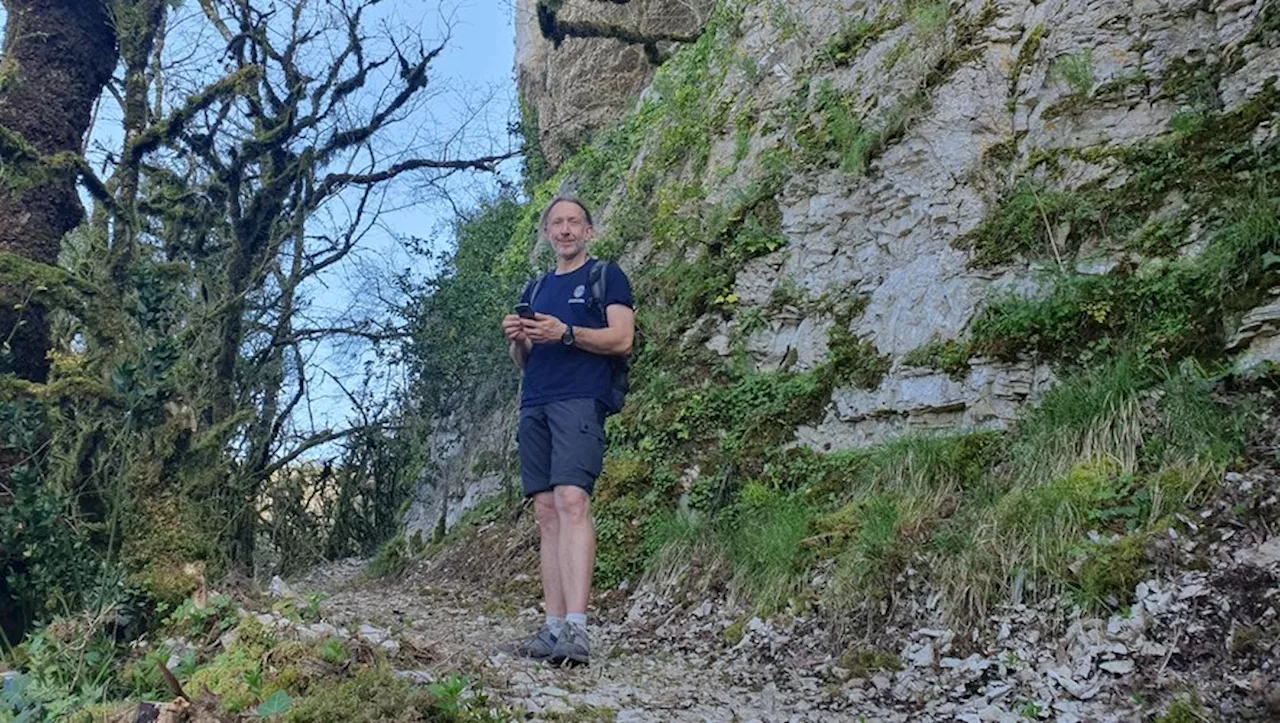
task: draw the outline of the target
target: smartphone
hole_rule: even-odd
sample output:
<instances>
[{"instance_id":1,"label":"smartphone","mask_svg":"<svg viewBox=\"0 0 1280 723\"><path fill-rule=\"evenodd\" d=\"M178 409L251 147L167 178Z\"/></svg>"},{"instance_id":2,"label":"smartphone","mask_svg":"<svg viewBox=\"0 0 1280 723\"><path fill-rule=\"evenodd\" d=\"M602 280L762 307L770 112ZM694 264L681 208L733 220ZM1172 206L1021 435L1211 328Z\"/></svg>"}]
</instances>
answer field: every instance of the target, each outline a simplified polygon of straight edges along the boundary
<instances>
[{"instance_id":1,"label":"smartphone","mask_svg":"<svg viewBox=\"0 0 1280 723\"><path fill-rule=\"evenodd\" d=\"M534 319L534 312L530 304L524 303L517 303L514 308L515 313L519 316L526 319Z\"/></svg>"}]
</instances>

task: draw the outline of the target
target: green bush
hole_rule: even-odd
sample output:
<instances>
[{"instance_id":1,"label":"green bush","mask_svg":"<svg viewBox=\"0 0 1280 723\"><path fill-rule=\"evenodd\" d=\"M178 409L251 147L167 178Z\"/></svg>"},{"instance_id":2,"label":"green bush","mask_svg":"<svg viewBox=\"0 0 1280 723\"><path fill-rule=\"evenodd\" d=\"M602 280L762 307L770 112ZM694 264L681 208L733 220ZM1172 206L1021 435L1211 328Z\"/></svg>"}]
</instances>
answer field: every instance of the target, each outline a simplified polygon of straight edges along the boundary
<instances>
[{"instance_id":1,"label":"green bush","mask_svg":"<svg viewBox=\"0 0 1280 723\"><path fill-rule=\"evenodd\" d=\"M744 487L733 505L725 510L718 522L718 528L734 570L734 586L743 593L763 612L769 613L781 610L801 589L808 557L803 543L809 536L814 513L801 499L757 483L751 483Z\"/></svg>"},{"instance_id":2,"label":"green bush","mask_svg":"<svg viewBox=\"0 0 1280 723\"><path fill-rule=\"evenodd\" d=\"M34 402L0 402L0 454L14 461L3 480L0 504L0 630L16 642L27 625L77 610L97 585L103 564L89 526L84 524L86 513L73 491L49 478L52 425L46 410Z\"/></svg>"}]
</instances>

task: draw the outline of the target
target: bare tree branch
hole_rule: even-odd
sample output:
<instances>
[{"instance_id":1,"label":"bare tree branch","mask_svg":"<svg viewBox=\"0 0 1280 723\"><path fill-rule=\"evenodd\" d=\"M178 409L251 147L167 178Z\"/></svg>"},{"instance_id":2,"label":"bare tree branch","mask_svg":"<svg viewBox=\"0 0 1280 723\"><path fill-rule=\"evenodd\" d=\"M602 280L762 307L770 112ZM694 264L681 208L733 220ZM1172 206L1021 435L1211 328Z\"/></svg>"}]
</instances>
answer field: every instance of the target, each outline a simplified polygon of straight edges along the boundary
<instances>
[{"instance_id":1,"label":"bare tree branch","mask_svg":"<svg viewBox=\"0 0 1280 723\"><path fill-rule=\"evenodd\" d=\"M401 162L381 171L360 174L342 173L328 174L320 186L320 195L326 195L335 186L343 184L360 185L378 184L390 180L403 173L419 169L448 170L469 170L494 171L499 163L522 154L518 150L501 154L486 156L473 159L448 161L444 160L417 159Z\"/></svg>"}]
</instances>

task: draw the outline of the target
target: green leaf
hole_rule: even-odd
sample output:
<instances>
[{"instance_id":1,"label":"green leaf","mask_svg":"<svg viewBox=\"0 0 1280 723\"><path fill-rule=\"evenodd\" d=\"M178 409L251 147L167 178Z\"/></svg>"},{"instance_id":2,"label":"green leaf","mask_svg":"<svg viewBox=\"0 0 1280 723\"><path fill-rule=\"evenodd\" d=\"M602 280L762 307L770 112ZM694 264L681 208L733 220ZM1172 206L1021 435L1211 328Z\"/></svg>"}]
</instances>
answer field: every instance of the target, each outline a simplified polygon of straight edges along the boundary
<instances>
[{"instance_id":1,"label":"green leaf","mask_svg":"<svg viewBox=\"0 0 1280 723\"><path fill-rule=\"evenodd\" d=\"M1272 252L1268 252L1263 254L1262 258L1263 268L1268 269L1280 264L1280 255Z\"/></svg>"},{"instance_id":2,"label":"green leaf","mask_svg":"<svg viewBox=\"0 0 1280 723\"><path fill-rule=\"evenodd\" d=\"M258 706L257 712L259 716L266 717L284 714L290 710L292 701L289 695L285 692L281 690L277 690Z\"/></svg>"}]
</instances>

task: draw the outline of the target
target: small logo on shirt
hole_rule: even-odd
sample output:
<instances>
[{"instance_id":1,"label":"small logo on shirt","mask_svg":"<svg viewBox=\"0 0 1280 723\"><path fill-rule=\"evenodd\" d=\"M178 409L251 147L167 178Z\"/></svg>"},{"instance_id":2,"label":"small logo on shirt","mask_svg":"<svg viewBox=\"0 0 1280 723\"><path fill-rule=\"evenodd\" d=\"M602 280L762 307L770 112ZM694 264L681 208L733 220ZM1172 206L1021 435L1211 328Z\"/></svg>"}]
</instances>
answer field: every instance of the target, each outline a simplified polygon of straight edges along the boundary
<instances>
[{"instance_id":1,"label":"small logo on shirt","mask_svg":"<svg viewBox=\"0 0 1280 723\"><path fill-rule=\"evenodd\" d=\"M583 297L585 293L585 285L578 285L573 291L574 298L570 300L570 303L585 303Z\"/></svg>"}]
</instances>

